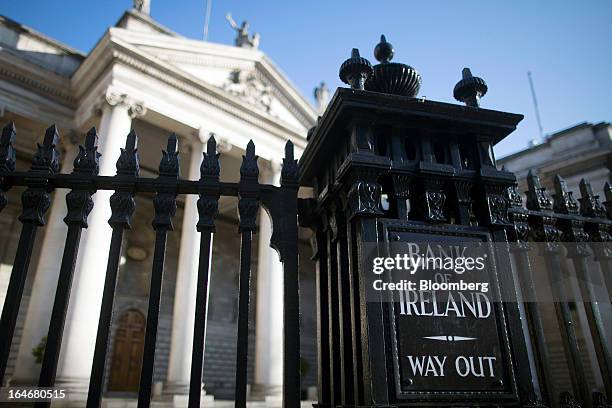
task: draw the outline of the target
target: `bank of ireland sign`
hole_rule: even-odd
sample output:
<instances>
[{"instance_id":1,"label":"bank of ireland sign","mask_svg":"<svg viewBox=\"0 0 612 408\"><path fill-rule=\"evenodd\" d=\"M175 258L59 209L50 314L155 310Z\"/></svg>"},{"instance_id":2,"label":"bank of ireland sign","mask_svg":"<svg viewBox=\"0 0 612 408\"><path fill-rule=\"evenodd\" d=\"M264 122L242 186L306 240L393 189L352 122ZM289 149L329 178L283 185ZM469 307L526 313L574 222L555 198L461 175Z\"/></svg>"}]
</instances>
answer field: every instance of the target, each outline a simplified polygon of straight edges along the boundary
<instances>
[{"instance_id":1,"label":"bank of ireland sign","mask_svg":"<svg viewBox=\"0 0 612 408\"><path fill-rule=\"evenodd\" d=\"M516 398L516 391L507 328L496 270L494 250L488 244L488 234L445 229L441 227L426 227L422 229L392 228L386 230L388 240L385 249L372 258L372 293L380 293L382 298L388 301L391 352L398 398L423 399L437 398L455 400L462 395L469 400L498 396L500 400Z\"/></svg>"}]
</instances>

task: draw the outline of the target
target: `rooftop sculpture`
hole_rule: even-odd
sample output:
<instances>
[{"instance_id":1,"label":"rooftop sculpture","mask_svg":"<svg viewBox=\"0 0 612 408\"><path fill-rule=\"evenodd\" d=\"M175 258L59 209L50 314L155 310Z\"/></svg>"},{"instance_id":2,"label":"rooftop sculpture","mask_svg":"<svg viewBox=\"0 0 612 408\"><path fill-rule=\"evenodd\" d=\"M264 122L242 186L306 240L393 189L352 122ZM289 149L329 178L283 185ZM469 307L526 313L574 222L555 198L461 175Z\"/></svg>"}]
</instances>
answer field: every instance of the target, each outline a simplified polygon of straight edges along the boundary
<instances>
[{"instance_id":1,"label":"rooftop sculpture","mask_svg":"<svg viewBox=\"0 0 612 408\"><path fill-rule=\"evenodd\" d=\"M237 35L234 42L237 47L250 48L257 49L259 45L260 41L260 37L258 32L252 35L252 36L248 34L249 24L247 20L243 21L241 25L237 24L232 17L231 13L227 13L226 18L232 28L236 31Z\"/></svg>"}]
</instances>

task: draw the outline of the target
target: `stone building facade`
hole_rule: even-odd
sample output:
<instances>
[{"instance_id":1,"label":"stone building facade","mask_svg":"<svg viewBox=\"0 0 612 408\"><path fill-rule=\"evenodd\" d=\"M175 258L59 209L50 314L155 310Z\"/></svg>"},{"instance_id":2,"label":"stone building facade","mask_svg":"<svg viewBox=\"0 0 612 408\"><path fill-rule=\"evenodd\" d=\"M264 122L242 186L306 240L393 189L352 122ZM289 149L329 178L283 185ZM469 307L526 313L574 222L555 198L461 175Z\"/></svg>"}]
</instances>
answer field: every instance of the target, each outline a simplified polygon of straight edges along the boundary
<instances>
[{"instance_id":1,"label":"stone building facade","mask_svg":"<svg viewBox=\"0 0 612 408\"><path fill-rule=\"evenodd\" d=\"M292 140L299 156L306 144L306 131L315 123L316 111L266 55L250 43L240 47L188 39L155 22L148 14L148 2L136 2L135 8L124 13L120 20L106 31L90 53L83 54L14 21L0 16L0 122L14 122L18 132L16 144L19 170L28 170L34 147L48 125L55 123L61 132L62 172L70 172L77 148L88 128L95 126L99 132L100 175L114 175L117 157L131 127L138 132L142 175L154 176L168 133L175 132L179 139L182 178L197 180L202 152L210 133L215 133L221 155L221 181L237 181L243 149L251 138L256 143L261 182L278 185L285 141ZM184 398L188 389L199 243L195 197L179 196L179 209L169 238L162 296L154 382L159 398ZM128 232L121 262L107 366L106 395L133 395L137 388L154 241L152 196L138 195L133 231ZM94 195L95 206L81 241L58 369L57 385L85 394L90 373L110 239L108 193L100 192ZM220 214L213 246L211 287L203 379L206 391L220 399L233 399L234 384L239 238L237 231L237 201L229 198L220 200ZM63 222L66 190L55 191L45 228L38 236L29 272L7 374L12 384L36 384L40 367L33 352L46 335L67 227ZM272 228L264 211L258 218L258 243L254 246L253 264L249 376L252 399L278 395L282 382L282 276L282 268L276 253L268 246ZM301 263L303 388L314 385L316 370L314 292L314 267L303 235ZM8 195L9 203L0 216L0 302L4 299L21 227L18 221L21 189L12 189Z\"/></svg>"},{"instance_id":2,"label":"stone building facade","mask_svg":"<svg viewBox=\"0 0 612 408\"><path fill-rule=\"evenodd\" d=\"M595 193L600 195L603 201L603 188L606 182L612 182L612 124L605 122L594 124L584 122L549 135L540 144L534 144L526 149L496 160L499 166L505 166L507 170L515 173L519 181L520 192L527 190L526 177L530 170L539 175L543 185L550 191L554 191L553 184L554 175L558 174L566 179L568 189L573 190L575 195L579 192L579 184L582 177L590 182Z\"/></svg>"}]
</instances>

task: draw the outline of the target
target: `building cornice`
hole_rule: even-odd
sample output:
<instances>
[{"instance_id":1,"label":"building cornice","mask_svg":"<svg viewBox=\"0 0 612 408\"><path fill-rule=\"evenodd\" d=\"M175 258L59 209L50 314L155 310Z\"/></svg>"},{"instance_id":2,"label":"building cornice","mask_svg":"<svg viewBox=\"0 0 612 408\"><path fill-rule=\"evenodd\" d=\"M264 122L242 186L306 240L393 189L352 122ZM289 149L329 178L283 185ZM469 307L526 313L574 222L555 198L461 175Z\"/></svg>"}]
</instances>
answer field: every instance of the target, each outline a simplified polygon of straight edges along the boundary
<instances>
[{"instance_id":1,"label":"building cornice","mask_svg":"<svg viewBox=\"0 0 612 408\"><path fill-rule=\"evenodd\" d=\"M70 81L66 78L49 71L38 65L22 59L17 55L8 49L3 49L0 53L0 77L10 82L18 85L42 95L73 109L76 104L77 100L70 88Z\"/></svg>"}]
</instances>

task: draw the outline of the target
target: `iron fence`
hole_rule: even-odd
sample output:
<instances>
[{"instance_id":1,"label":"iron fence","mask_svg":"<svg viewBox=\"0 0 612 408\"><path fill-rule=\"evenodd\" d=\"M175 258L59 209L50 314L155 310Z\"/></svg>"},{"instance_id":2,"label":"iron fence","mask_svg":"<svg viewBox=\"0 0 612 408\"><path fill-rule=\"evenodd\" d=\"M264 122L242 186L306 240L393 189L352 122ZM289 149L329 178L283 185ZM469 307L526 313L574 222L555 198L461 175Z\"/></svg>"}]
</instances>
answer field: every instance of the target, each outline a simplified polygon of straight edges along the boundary
<instances>
[{"instance_id":1,"label":"iron fence","mask_svg":"<svg viewBox=\"0 0 612 408\"><path fill-rule=\"evenodd\" d=\"M60 155L56 147L60 139L55 125L48 128L33 157L30 170L26 172L15 171L15 126L11 123L4 127L0 141L0 212L7 205L6 191L17 186L27 187L22 196L22 212L19 219L23 225L0 322L0 385L3 381L37 231L45 225L45 215L51 204L50 192L59 188L71 189L66 198L67 214L64 220L68 228L38 386L51 388L55 383L64 327L81 234L94 205L93 195L99 190L115 190L110 199L112 234L87 402L87 407L99 407L101 402L105 364L124 231L131 228L131 221L136 205L134 198L136 193L153 193L155 242L143 357L138 397L138 407L148 407L151 403L153 374L167 234L173 229L172 221L177 209L177 194L198 194L197 208L199 215L197 229L201 234L189 398L189 407L199 407L201 390L206 324L206 310L210 272L211 247L220 196L238 196L239 232L241 237L235 407L246 407L247 389L248 319L250 305L251 249L258 210L262 206L271 218L273 229L270 245L279 253L283 265L284 281L283 405L290 407L300 406L299 348L300 344L299 322L298 245L297 206L298 172L293 145L289 140L285 147L280 187L260 183L255 144L250 140L243 155L239 183L220 182L220 167L214 134L209 137L200 168L200 178L197 182L179 178L179 154L176 134L170 135L159 166L159 177L149 178L140 176L136 131L130 131L116 165L116 176L98 176L100 155L97 150L98 137L94 127L88 132L74 162L74 171L70 174L59 174ZM49 406L48 401L38 406Z\"/></svg>"}]
</instances>

